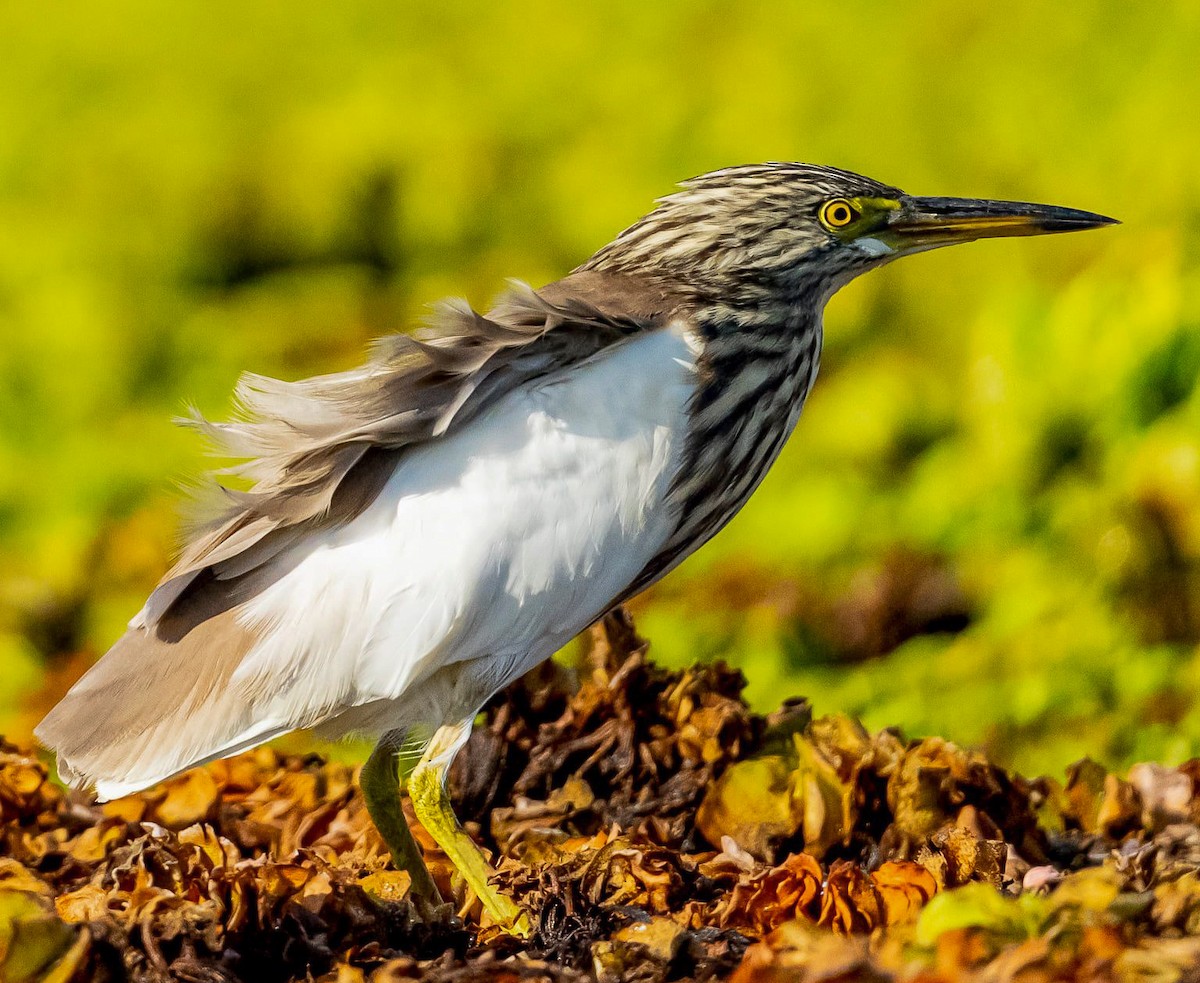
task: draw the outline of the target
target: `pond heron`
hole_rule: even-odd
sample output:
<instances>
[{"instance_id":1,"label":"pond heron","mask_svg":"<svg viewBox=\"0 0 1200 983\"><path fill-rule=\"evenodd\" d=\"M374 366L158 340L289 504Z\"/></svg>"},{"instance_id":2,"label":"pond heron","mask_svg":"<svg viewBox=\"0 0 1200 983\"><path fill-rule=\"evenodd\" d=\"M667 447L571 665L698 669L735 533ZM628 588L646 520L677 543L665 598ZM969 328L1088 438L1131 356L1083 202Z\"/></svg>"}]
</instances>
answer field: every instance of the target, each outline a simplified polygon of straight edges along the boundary
<instances>
[{"instance_id":1,"label":"pond heron","mask_svg":"<svg viewBox=\"0 0 1200 983\"><path fill-rule=\"evenodd\" d=\"M248 374L237 385L238 418L230 423L189 420L232 459L242 486L221 489L220 501L118 641L43 720L36 735L57 753L62 779L110 799L141 789L195 765L242 751L298 728L380 738L359 779L367 806L398 867L409 870L414 900L440 900L401 810L397 752L416 739L424 750L406 782L415 815L449 857L494 921L515 932L528 932L528 916L488 882L493 870L451 811L445 784L448 767L485 701L614 607L659 579L719 531L750 498L791 434L819 368L823 306L850 279L905 254L986 237L1068 232L1114 221L1086 211L1030 203L915 196L847 171L793 162L724 168L690 180L567 276L538 290L517 284L485 315L459 302L440 306L424 333L385 337L359 368L292 383Z\"/></svg>"}]
</instances>

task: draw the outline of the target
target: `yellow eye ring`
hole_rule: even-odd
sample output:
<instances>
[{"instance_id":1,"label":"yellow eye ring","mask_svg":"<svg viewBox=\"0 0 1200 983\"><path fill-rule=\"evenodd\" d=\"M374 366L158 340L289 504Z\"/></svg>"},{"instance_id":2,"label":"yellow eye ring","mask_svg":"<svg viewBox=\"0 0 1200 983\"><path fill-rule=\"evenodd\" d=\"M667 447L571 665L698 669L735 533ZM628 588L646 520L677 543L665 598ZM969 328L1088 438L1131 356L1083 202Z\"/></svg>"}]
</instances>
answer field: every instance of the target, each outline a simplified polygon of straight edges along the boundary
<instances>
[{"instance_id":1,"label":"yellow eye ring","mask_svg":"<svg viewBox=\"0 0 1200 983\"><path fill-rule=\"evenodd\" d=\"M840 229L846 227L859 217L859 212L851 202L845 199L839 198L827 202L823 205L820 214L821 221L828 229Z\"/></svg>"}]
</instances>

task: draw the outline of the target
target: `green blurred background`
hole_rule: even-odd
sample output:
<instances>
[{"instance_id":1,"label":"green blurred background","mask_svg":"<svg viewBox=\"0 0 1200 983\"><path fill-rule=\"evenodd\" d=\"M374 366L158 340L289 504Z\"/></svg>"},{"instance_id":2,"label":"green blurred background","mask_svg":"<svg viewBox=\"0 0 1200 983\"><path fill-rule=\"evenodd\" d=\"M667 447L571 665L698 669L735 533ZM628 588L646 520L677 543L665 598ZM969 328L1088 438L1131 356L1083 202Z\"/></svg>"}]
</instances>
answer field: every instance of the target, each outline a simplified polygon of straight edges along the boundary
<instances>
[{"instance_id":1,"label":"green blurred background","mask_svg":"<svg viewBox=\"0 0 1200 983\"><path fill-rule=\"evenodd\" d=\"M837 163L917 192L1045 200L1114 214L1127 224L1091 235L983 243L904 261L851 286L829 305L823 373L791 445L755 499L717 540L635 605L660 660L724 657L744 667L758 707L801 692L818 707L985 747L1008 765L1053 772L1086 752L1111 764L1200 754L1200 127L1200 3L973 4L926 2L487 4L348 0L339 4L110 2L0 5L0 728L22 739L55 696L115 637L170 559L177 506L173 484L202 466L202 447L168 421L190 401L219 418L240 369L292 378L353 365L372 336L413 325L433 300L456 293L484 306L511 276L540 285L575 266L680 179L714 167L775 158Z\"/></svg>"}]
</instances>

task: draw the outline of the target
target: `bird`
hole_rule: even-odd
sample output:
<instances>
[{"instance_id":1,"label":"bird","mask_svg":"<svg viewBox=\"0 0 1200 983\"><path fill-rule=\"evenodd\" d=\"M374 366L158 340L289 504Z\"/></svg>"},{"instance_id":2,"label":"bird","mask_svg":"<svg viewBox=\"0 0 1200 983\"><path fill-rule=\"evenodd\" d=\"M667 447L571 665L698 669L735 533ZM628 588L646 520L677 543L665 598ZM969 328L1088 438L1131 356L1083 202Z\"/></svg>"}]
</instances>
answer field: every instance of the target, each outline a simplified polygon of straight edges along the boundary
<instances>
[{"instance_id":1,"label":"bird","mask_svg":"<svg viewBox=\"0 0 1200 983\"><path fill-rule=\"evenodd\" d=\"M215 497L181 553L118 640L43 719L35 735L56 754L61 779L110 800L304 727L330 737L366 734L377 741L358 778L366 806L397 868L409 871L411 897L427 906L442 902L402 812L401 751L420 756L405 782L415 816L451 860L494 923L516 934L529 933L529 914L491 885L492 867L452 812L446 773L486 701L614 608L663 577L719 531L748 501L789 439L818 373L826 301L851 279L904 255L981 238L1068 232L1115 224L1115 219L1074 208L997 200L917 196L849 171L807 163L773 162L722 168L686 181L569 274L536 290L516 281L485 314L460 301L443 302L422 330L385 336L353 369L291 382L246 373L238 382L231 421L185 418L236 463L209 481Z\"/></svg>"}]
</instances>

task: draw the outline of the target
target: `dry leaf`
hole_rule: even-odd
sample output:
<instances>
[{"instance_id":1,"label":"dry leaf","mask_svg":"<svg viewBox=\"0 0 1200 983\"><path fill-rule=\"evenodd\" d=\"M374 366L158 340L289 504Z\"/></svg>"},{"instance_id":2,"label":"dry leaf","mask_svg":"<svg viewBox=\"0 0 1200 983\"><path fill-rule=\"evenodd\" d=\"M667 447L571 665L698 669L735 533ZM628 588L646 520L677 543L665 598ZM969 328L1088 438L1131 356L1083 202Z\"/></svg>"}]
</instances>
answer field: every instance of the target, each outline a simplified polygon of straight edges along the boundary
<instances>
[{"instance_id":1,"label":"dry leaf","mask_svg":"<svg viewBox=\"0 0 1200 983\"><path fill-rule=\"evenodd\" d=\"M676 979L949 981L1181 978L1200 956L1191 933L1200 933L1200 812L1195 795L1200 765L1134 767L1127 782L1088 761L1073 767L1065 784L1010 775L982 756L934 738L909 743L892 731L872 734L843 716L812 720L803 701L791 701L769 720L752 715L740 699L741 676L719 665L672 672L651 666L629 622L618 619L599 629L589 679L579 687L560 669L499 695L456 764L450 790L499 868L496 885L530 910L536 931L529 942L510 940L488 922L423 829L416 831L434 877L450 903L423 922L408 900L408 874L392 870L346 766L259 748L102 807L54 787L38 757L0 741L0 897L7 900L3 972L49 983L82 983L106 967L126 967L135 983L179 980L360 983L514 981L667 983Z\"/></svg>"}]
</instances>

